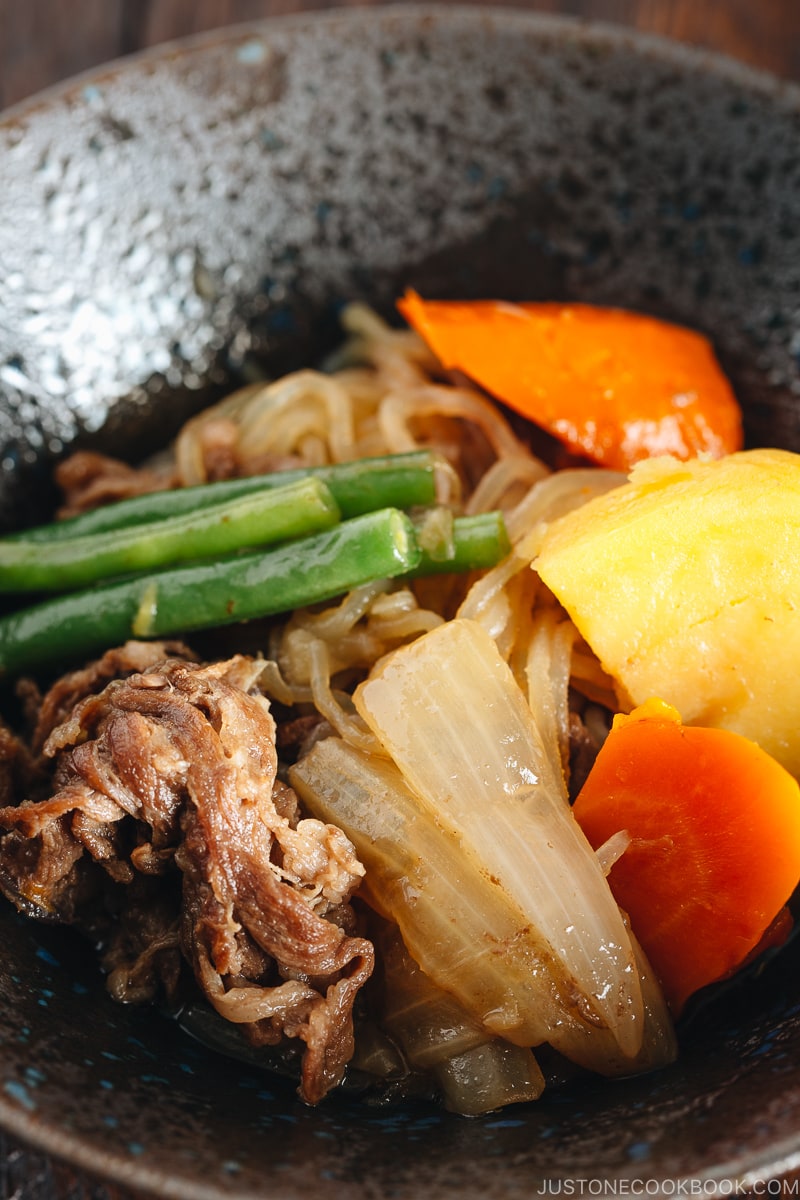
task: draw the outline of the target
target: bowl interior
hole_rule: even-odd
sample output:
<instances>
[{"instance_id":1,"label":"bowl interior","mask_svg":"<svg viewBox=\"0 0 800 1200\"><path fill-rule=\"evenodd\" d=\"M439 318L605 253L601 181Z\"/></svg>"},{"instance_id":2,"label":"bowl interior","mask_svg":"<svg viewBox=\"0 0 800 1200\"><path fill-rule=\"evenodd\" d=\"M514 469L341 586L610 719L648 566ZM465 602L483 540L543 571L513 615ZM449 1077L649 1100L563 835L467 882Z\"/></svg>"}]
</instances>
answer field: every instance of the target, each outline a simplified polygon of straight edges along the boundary
<instances>
[{"instance_id":1,"label":"bowl interior","mask_svg":"<svg viewBox=\"0 0 800 1200\"><path fill-rule=\"evenodd\" d=\"M1 124L0 257L4 303L0 327L0 519L8 527L40 519L52 504L51 463L68 447L98 447L134 459L175 430L186 415L247 377L255 363L272 371L317 360L336 337L336 311L345 300L363 299L389 314L394 297L408 284L431 296L577 299L639 308L710 333L743 403L749 442L800 448L800 96L796 90L729 63L623 32L500 10L403 8L265 22L159 50L84 78L9 113ZM733 996L698 1016L675 1068L647 1078L553 1089L542 1101L471 1122L423 1107L372 1108L343 1099L304 1109L289 1085L203 1050L158 1014L113 1006L89 953L63 932L28 925L2 907L0 1120L23 1137L116 1179L172 1196L297 1195L322 1186L333 1196L528 1195L555 1179L774 1176L800 1148L800 1023L794 950Z\"/></svg>"}]
</instances>

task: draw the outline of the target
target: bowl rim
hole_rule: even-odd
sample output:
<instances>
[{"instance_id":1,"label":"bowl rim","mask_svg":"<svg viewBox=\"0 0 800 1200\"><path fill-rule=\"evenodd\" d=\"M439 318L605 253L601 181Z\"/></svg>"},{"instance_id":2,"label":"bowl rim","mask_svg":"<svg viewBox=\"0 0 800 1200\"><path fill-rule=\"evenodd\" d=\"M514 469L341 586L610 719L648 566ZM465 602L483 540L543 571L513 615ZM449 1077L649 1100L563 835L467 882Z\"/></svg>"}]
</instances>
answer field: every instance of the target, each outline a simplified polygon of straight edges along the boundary
<instances>
[{"instance_id":1,"label":"bowl rim","mask_svg":"<svg viewBox=\"0 0 800 1200\"><path fill-rule=\"evenodd\" d=\"M487 6L478 0L399 3L381 0L377 4L360 7L309 8L225 25L159 43L100 63L21 99L0 112L0 134L24 124L42 111L68 100L75 92L137 71L149 64L163 64L228 44L327 27L332 32L387 25L414 27L422 22L501 32L518 27L521 31L565 39L577 46L593 46L611 50L626 50L659 63L701 72L766 98L800 119L800 83L711 49L617 23L525 9L505 4ZM174 1175L104 1148L24 1109L0 1092L0 1128L32 1149L78 1168L99 1182L116 1184L170 1200L256 1200L264 1193L202 1183L182 1173ZM747 1191L756 1183L800 1178L800 1129L769 1148L754 1154L743 1147L737 1158L674 1179L681 1182L706 1182L732 1177Z\"/></svg>"}]
</instances>

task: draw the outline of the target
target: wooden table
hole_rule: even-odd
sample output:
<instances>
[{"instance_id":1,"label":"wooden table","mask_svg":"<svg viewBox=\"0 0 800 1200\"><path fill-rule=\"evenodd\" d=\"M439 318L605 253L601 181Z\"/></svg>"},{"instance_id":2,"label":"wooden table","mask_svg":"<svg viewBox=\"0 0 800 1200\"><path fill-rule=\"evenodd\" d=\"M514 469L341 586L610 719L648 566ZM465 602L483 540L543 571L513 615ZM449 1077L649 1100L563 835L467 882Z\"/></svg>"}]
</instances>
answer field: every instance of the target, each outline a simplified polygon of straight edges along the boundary
<instances>
[{"instance_id":1,"label":"wooden table","mask_svg":"<svg viewBox=\"0 0 800 1200\"><path fill-rule=\"evenodd\" d=\"M56 81L106 61L165 40L227 24L312 7L332 7L331 0L245 0L27 0L0 0L0 109ZM800 3L796 0L531 0L518 2L517 6L621 24L681 39L696 45L722 51L749 63L789 78L800 79Z\"/></svg>"},{"instance_id":2,"label":"wooden table","mask_svg":"<svg viewBox=\"0 0 800 1200\"><path fill-rule=\"evenodd\" d=\"M5 108L51 84L119 56L129 54L162 41L232 23L298 11L312 6L303 0L26 0L0 0L0 108ZM606 21L672 37L736 57L742 61L790 79L800 80L800 0L530 0L520 3L516 7ZM0 1136L0 1200L132 1200L130 1193L96 1184L66 1167ZM313 7L334 7L330 0L316 0Z\"/></svg>"}]
</instances>

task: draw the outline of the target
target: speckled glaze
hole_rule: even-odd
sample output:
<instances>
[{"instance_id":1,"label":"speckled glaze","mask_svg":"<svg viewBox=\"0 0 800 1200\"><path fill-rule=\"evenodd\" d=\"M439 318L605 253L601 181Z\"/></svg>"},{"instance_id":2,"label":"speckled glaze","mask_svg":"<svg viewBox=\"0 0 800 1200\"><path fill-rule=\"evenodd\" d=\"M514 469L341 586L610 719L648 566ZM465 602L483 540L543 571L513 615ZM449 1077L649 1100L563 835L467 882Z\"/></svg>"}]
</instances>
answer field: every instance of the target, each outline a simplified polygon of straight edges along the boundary
<instances>
[{"instance_id":1,"label":"speckled glaze","mask_svg":"<svg viewBox=\"0 0 800 1200\"><path fill-rule=\"evenodd\" d=\"M7 525L30 522L47 508L50 462L69 446L95 444L133 458L261 360L274 369L315 357L334 337L336 307L357 296L388 311L393 296L408 283L431 295L575 298L637 307L703 328L713 336L745 407L749 440L800 448L800 92L728 63L625 33L512 12L402 8L337 13L259 24L148 54L67 86L7 115L0 128L0 514ZM185 1200L223 1197L492 1199L552 1194L599 1180L674 1194L678 1181L735 1189L800 1170L800 964L795 946L734 998L718 1003L688 1029L676 1067L646 1078L552 1089L541 1102L470 1122L420 1105L381 1110L334 1098L313 1112L298 1103L289 1084L209 1053L156 1013L119 1008L108 1000L91 956L65 932L29 925L0 905L0 1123L14 1134L118 1183Z\"/></svg>"}]
</instances>

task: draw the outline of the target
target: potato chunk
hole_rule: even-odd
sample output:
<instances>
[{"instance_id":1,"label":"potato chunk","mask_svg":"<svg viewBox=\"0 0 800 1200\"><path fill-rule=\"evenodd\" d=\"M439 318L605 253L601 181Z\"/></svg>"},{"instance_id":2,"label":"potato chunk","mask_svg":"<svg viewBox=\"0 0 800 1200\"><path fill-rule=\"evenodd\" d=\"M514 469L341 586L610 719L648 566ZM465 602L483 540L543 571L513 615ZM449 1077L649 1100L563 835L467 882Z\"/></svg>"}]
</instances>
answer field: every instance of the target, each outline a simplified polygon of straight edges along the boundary
<instances>
[{"instance_id":1,"label":"potato chunk","mask_svg":"<svg viewBox=\"0 0 800 1200\"><path fill-rule=\"evenodd\" d=\"M756 741L798 777L800 771L800 455L778 450L757 450L733 454L719 461L656 459L636 465L629 482L552 524L535 566L616 683L622 707L638 705L656 694L679 710L685 723L729 728Z\"/></svg>"}]
</instances>

